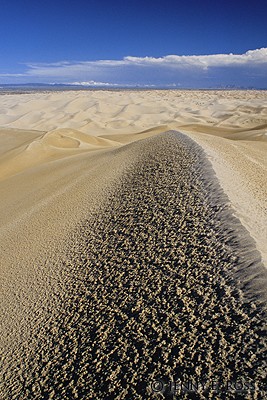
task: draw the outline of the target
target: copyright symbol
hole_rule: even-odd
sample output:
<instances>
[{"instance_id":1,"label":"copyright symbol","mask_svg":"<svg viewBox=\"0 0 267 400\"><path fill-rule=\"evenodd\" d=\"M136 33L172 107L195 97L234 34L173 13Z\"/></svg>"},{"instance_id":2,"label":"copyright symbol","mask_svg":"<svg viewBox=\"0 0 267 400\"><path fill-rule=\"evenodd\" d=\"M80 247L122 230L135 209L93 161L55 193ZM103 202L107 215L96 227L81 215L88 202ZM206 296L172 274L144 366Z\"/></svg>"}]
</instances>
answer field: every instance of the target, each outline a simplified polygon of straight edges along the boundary
<instances>
[{"instance_id":1,"label":"copyright symbol","mask_svg":"<svg viewBox=\"0 0 267 400\"><path fill-rule=\"evenodd\" d=\"M151 383L151 388L153 392L157 393L161 392L162 394L164 391L165 386L164 383L160 380L156 380Z\"/></svg>"}]
</instances>

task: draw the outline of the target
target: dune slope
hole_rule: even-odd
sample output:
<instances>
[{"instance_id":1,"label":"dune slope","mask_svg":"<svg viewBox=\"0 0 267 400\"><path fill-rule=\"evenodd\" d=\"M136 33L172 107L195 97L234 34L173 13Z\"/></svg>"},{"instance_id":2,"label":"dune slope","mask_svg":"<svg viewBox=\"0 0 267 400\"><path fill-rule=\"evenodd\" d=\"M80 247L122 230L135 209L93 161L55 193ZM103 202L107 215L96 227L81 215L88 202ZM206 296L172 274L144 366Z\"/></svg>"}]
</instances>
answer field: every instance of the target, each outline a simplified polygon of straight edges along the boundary
<instances>
[{"instance_id":1,"label":"dune slope","mask_svg":"<svg viewBox=\"0 0 267 400\"><path fill-rule=\"evenodd\" d=\"M194 379L206 376L208 380L251 382L254 393L245 392L246 398L261 399L267 397L263 382L266 377L266 329L264 325L266 297L267 235L267 157L267 91L81 91L57 93L50 92L0 95L0 307L1 395L4 400L82 398L155 398L149 389L155 378L167 380L185 373ZM204 397L200 392L193 398L235 398L236 394L221 392L214 394L209 387ZM185 135L163 131L178 130Z\"/></svg>"},{"instance_id":2,"label":"dune slope","mask_svg":"<svg viewBox=\"0 0 267 400\"><path fill-rule=\"evenodd\" d=\"M10 347L10 353L6 352L3 373L5 377L2 393L8 399L79 398L113 399L117 397L151 399L151 384L157 377L166 381L187 376L194 380L207 379L220 385L216 398L230 398L223 389L228 381L250 382L253 394L246 393L247 398L261 399L264 395L266 340L264 333L264 316L266 304L266 271L248 233L233 215L227 198L222 191L201 148L184 136L175 132L170 132L112 150L112 154L125 163L119 178L98 197L99 204L94 213L88 205L87 212L60 250L38 264L42 271L42 283L38 285L38 295L31 307L31 316L36 318L29 319L23 342ZM205 396L213 394L213 388L207 387ZM42 286L48 301L42 301ZM194 394L195 398L205 398L200 392Z\"/></svg>"}]
</instances>

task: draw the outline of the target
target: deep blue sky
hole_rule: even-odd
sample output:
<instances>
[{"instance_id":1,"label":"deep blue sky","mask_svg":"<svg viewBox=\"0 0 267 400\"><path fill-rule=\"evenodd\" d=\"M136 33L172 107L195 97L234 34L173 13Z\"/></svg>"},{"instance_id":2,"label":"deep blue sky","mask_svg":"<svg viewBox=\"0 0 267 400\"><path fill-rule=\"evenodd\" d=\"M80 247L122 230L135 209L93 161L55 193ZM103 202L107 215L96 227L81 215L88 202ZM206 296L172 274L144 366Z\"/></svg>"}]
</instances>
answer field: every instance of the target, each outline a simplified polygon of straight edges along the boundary
<instances>
[{"instance_id":1,"label":"deep blue sky","mask_svg":"<svg viewBox=\"0 0 267 400\"><path fill-rule=\"evenodd\" d=\"M50 81L53 76L46 77L44 73L40 78L35 72L32 77L28 64L47 63L66 61L73 63L84 61L111 60L122 60L125 56L150 57L156 58L168 55L207 55L220 53L225 54L243 54L248 51L267 47L267 0L246 1L231 0L141 0L67 0L63 1L53 0L38 1L34 0L2 0L0 7L0 75L0 83L35 81ZM103 82L102 76L112 82L113 78L119 78L119 74L98 74L83 72L73 77L73 81L97 79ZM167 83L166 68L163 81ZM26 74L26 76L12 76L12 74ZM129 76L129 84L135 80ZM174 80L172 72L169 83ZM156 77L160 82L160 74ZM127 83L126 75L123 83ZM136 79L140 79L138 72ZM151 77L147 81L154 81ZM128 73L135 75L134 71Z\"/></svg>"}]
</instances>

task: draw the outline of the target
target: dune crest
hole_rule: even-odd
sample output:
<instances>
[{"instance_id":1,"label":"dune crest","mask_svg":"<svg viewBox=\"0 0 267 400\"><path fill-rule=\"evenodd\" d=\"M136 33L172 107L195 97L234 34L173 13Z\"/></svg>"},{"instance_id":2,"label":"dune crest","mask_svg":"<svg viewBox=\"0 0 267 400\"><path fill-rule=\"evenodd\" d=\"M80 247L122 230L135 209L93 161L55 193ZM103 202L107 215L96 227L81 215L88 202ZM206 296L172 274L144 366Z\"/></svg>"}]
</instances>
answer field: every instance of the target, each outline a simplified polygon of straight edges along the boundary
<instances>
[{"instance_id":1,"label":"dune crest","mask_svg":"<svg viewBox=\"0 0 267 400\"><path fill-rule=\"evenodd\" d=\"M267 124L259 125L255 126L251 128L233 128L217 126L211 126L203 124L189 124L180 126L180 130L191 132L195 132L207 134L214 136L218 136L232 140L246 140L255 141L253 140L267 142L267 134L266 136L267 128Z\"/></svg>"},{"instance_id":2,"label":"dune crest","mask_svg":"<svg viewBox=\"0 0 267 400\"><path fill-rule=\"evenodd\" d=\"M59 148L89 148L93 146L96 147L112 147L118 145L118 143L109 139L86 134L80 131L73 129L64 128L60 129L53 130L45 134L43 139L44 143L48 144L51 146Z\"/></svg>"},{"instance_id":3,"label":"dune crest","mask_svg":"<svg viewBox=\"0 0 267 400\"><path fill-rule=\"evenodd\" d=\"M16 174L33 167L37 167L42 164L79 154L88 151L99 150L120 145L120 143L104 138L100 138L71 129L59 129L48 132L44 134L40 132L38 136L31 140L24 142L24 134L18 130L10 130L13 134L21 137L22 144L18 144L19 140L16 142L16 146L10 149L4 153L0 161L0 180L5 179Z\"/></svg>"},{"instance_id":4,"label":"dune crest","mask_svg":"<svg viewBox=\"0 0 267 400\"><path fill-rule=\"evenodd\" d=\"M262 336L265 315L267 250L266 176L267 172L267 92L242 91L82 91L73 92L0 95L0 292L1 296L0 307L5 322L1 325L0 352L4 360L0 375L0 390L5 399L16 399L21 396L34 400L57 396L62 397L82 398L84 389L90 389L89 398L102 398L99 382L113 390L115 383L122 397L120 378L127 381L130 398L134 383L145 384L154 369L162 377L177 370L199 379L199 373L225 379L250 374L254 382L263 382L266 343Z\"/></svg>"},{"instance_id":5,"label":"dune crest","mask_svg":"<svg viewBox=\"0 0 267 400\"><path fill-rule=\"evenodd\" d=\"M138 91L91 91L35 92L23 94L0 95L0 138L1 144L0 179L6 182L18 173L21 179L24 173L40 173L46 168L53 167L53 173L64 164L66 169L71 170L73 161L95 152L110 152L114 147L150 137L168 130L177 130L187 134L203 147L211 161L222 186L226 192L238 216L256 241L267 264L267 253L265 249L267 219L265 203L267 195L266 173L267 169L266 153L267 149L267 91L218 91L214 90L200 91L168 90Z\"/></svg>"},{"instance_id":6,"label":"dune crest","mask_svg":"<svg viewBox=\"0 0 267 400\"><path fill-rule=\"evenodd\" d=\"M36 176L53 185L34 209L10 229L8 242L6 230L0 242L1 247L6 240L9 249L17 239L16 251L8 252L0 280L4 295L0 307L5 319L1 332L0 339L4 360L0 375L0 387L3 399L17 399L19 395L32 400L56 397L82 399L127 398L151 399L149 383L156 377L188 376L195 382L208 376L223 387L237 376L240 381L255 381L257 399L264 398L266 339L263 335L265 323L267 273L248 233L234 216L228 200L218 182L202 148L186 136L173 130L102 153L84 153L84 158L62 165L62 175L54 179L60 168ZM214 388L207 387L208 398L214 398ZM9 179L18 184L26 174ZM216 399L225 399L225 393L215 392ZM34 183L33 190L39 185L43 189L39 181ZM31 178L39 171L32 169ZM124 386L126 395L121 396ZM91 169L96 162L97 169ZM244 368L244 359L248 368Z\"/></svg>"}]
</instances>

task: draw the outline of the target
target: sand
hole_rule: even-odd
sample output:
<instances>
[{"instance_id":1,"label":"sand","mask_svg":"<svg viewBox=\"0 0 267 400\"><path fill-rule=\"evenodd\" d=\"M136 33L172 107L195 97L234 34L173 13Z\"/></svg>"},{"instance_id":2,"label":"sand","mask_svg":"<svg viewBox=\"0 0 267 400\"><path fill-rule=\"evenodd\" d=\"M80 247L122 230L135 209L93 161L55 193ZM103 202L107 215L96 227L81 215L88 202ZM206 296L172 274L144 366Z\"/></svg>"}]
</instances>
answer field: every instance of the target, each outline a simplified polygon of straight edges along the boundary
<instances>
[{"instance_id":1,"label":"sand","mask_svg":"<svg viewBox=\"0 0 267 400\"><path fill-rule=\"evenodd\" d=\"M1 144L0 175L1 227L0 231L1 261L1 346L4 359L1 384L4 399L31 398L154 398L148 385L157 377L165 378L180 374L182 366L191 377L198 378L206 374L211 378L254 380L259 386L253 398L262 398L263 392L265 342L263 321L266 281L265 277L266 255L266 153L267 93L263 91L113 91L12 94L0 96L0 140ZM206 358L197 355L202 335ZM186 137L173 133L158 135L169 130L183 131Z\"/></svg>"},{"instance_id":2,"label":"sand","mask_svg":"<svg viewBox=\"0 0 267 400\"><path fill-rule=\"evenodd\" d=\"M256 241L258 249L261 253L265 264L267 265L266 239L267 235L266 198L266 181L265 177L267 168L266 154L267 144L267 91L173 91L107 91L53 92L1 95L0 102L1 174L0 179L18 173L26 167L43 164L51 160L65 159L71 155L81 155L82 151L95 150L98 145L101 149L104 142L94 142L97 135L113 141L113 145L120 145L172 129L187 133L203 147L211 160L221 185L228 196L238 217Z\"/></svg>"}]
</instances>

